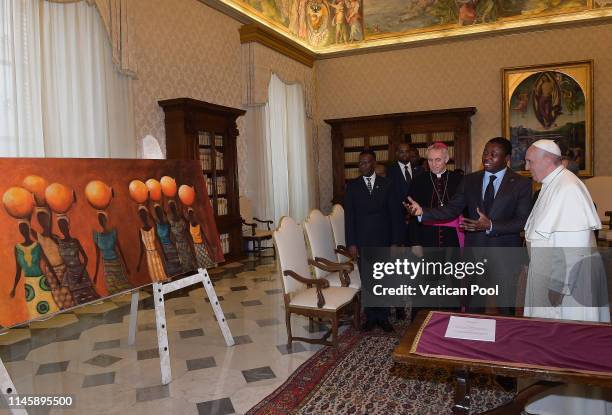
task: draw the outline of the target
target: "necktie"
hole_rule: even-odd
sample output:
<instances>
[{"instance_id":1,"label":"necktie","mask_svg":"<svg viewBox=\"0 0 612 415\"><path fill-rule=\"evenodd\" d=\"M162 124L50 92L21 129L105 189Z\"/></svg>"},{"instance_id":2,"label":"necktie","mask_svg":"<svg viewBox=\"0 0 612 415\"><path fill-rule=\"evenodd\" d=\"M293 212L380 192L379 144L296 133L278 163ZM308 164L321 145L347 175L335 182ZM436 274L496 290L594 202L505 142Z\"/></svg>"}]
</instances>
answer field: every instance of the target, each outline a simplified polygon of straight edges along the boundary
<instances>
[{"instance_id":1,"label":"necktie","mask_svg":"<svg viewBox=\"0 0 612 415\"><path fill-rule=\"evenodd\" d=\"M405 177L405 179L408 183L411 179L410 171L408 165L408 164L405 164L404 167Z\"/></svg>"},{"instance_id":2,"label":"necktie","mask_svg":"<svg viewBox=\"0 0 612 415\"><path fill-rule=\"evenodd\" d=\"M370 177L366 177L367 185L368 190L370 194L372 193L373 189L371 181L371 179Z\"/></svg>"},{"instance_id":3,"label":"necktie","mask_svg":"<svg viewBox=\"0 0 612 415\"><path fill-rule=\"evenodd\" d=\"M492 174L489 178L489 182L486 188L484 197L483 202L483 206L484 212L487 216L493 203L495 195L494 182L496 178L496 176Z\"/></svg>"}]
</instances>

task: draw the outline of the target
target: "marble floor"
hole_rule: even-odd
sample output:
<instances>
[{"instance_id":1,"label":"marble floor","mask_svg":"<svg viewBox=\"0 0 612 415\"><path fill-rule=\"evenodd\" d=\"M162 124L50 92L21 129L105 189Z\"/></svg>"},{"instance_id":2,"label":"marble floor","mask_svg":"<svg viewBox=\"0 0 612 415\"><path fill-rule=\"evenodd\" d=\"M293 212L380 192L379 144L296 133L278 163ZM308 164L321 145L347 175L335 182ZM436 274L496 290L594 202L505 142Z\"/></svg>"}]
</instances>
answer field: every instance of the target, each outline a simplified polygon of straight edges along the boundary
<instances>
[{"instance_id":1,"label":"marble floor","mask_svg":"<svg viewBox=\"0 0 612 415\"><path fill-rule=\"evenodd\" d=\"M135 345L127 346L130 295L125 295L59 315L50 320L11 330L0 338L0 355L20 394L52 395L73 395L76 405L70 409L29 410L33 414L190 414L242 414L278 387L320 347L296 342L291 350L287 349L281 284L275 263L266 261L248 261L228 264L210 271L223 310L237 344L227 348L203 288L187 289L171 294L165 304L173 380L168 386L161 383L152 295L146 290L141 290L138 318L138 329ZM293 325L294 335L319 337L321 333L309 333L306 319L294 317ZM0 413L8 413L7 409L0 409Z\"/></svg>"}]
</instances>

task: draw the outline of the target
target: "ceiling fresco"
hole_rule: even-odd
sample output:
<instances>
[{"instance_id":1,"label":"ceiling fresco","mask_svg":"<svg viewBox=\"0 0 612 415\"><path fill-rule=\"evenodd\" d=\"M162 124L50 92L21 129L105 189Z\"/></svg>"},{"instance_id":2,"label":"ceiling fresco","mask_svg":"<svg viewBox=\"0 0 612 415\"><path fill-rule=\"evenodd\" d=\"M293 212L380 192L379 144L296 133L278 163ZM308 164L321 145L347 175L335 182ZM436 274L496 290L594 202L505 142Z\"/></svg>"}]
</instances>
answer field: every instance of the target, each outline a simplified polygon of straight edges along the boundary
<instances>
[{"instance_id":1,"label":"ceiling fresco","mask_svg":"<svg viewBox=\"0 0 612 415\"><path fill-rule=\"evenodd\" d=\"M612 16L612 0L218 0L305 46L313 52L322 53L448 37L542 25L604 18Z\"/></svg>"}]
</instances>

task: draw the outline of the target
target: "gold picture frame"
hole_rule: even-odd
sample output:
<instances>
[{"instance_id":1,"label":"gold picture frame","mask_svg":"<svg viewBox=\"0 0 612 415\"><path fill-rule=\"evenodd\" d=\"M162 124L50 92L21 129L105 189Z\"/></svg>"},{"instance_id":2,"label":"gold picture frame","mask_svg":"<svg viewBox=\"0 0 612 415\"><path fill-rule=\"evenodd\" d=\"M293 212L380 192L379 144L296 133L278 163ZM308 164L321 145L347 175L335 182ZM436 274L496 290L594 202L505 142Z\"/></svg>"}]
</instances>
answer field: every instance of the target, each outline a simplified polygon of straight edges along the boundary
<instances>
[{"instance_id":1,"label":"gold picture frame","mask_svg":"<svg viewBox=\"0 0 612 415\"><path fill-rule=\"evenodd\" d=\"M528 175L524 159L526 150L533 141L544 138L553 139L559 144L570 169L578 170L581 177L593 177L593 60L578 61L562 63L509 68L503 68L501 72L502 80L502 133L512 142L513 148L510 166L517 172Z\"/></svg>"}]
</instances>

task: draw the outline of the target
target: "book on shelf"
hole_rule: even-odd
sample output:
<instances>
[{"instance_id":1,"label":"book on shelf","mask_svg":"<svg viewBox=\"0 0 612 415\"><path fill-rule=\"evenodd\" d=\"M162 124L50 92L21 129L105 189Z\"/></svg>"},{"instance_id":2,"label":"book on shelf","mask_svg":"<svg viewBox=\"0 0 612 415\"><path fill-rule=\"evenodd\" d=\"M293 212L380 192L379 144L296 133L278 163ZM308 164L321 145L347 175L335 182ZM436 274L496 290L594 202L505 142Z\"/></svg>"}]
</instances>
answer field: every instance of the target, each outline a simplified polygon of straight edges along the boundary
<instances>
[{"instance_id":1,"label":"book on shelf","mask_svg":"<svg viewBox=\"0 0 612 415\"><path fill-rule=\"evenodd\" d=\"M386 162L388 159L388 150L376 150L375 152L377 161L380 162Z\"/></svg>"},{"instance_id":2,"label":"book on shelf","mask_svg":"<svg viewBox=\"0 0 612 415\"><path fill-rule=\"evenodd\" d=\"M359 176L359 169L357 168L345 168L345 178L347 179L351 179L355 178Z\"/></svg>"},{"instance_id":3,"label":"book on shelf","mask_svg":"<svg viewBox=\"0 0 612 415\"><path fill-rule=\"evenodd\" d=\"M223 154L218 152L215 152L215 160L216 170L223 170L224 168L223 158Z\"/></svg>"},{"instance_id":4,"label":"book on shelf","mask_svg":"<svg viewBox=\"0 0 612 415\"><path fill-rule=\"evenodd\" d=\"M218 194L225 194L226 192L226 184L225 177L217 177L216 187L217 193Z\"/></svg>"},{"instance_id":5,"label":"book on shelf","mask_svg":"<svg viewBox=\"0 0 612 415\"><path fill-rule=\"evenodd\" d=\"M223 147L223 136L219 135L215 135L215 147Z\"/></svg>"},{"instance_id":6,"label":"book on shelf","mask_svg":"<svg viewBox=\"0 0 612 415\"><path fill-rule=\"evenodd\" d=\"M443 142L454 141L454 132L450 131L452 132L433 132L432 135L432 142L436 142L441 141Z\"/></svg>"},{"instance_id":7,"label":"book on shelf","mask_svg":"<svg viewBox=\"0 0 612 415\"><path fill-rule=\"evenodd\" d=\"M358 163L359 159L360 152L354 151L352 152L348 152L344 153L345 155L345 162L348 163Z\"/></svg>"},{"instance_id":8,"label":"book on shelf","mask_svg":"<svg viewBox=\"0 0 612 415\"><path fill-rule=\"evenodd\" d=\"M230 249L229 238L229 234L221 234L220 237L220 239L222 250L224 254L228 254Z\"/></svg>"},{"instance_id":9,"label":"book on shelf","mask_svg":"<svg viewBox=\"0 0 612 415\"><path fill-rule=\"evenodd\" d=\"M370 146L381 145L388 145L388 136L370 136L369 139L369 144Z\"/></svg>"},{"instance_id":10,"label":"book on shelf","mask_svg":"<svg viewBox=\"0 0 612 415\"><path fill-rule=\"evenodd\" d=\"M228 202L226 198L217 198L217 214L218 216L227 215L228 213Z\"/></svg>"},{"instance_id":11,"label":"book on shelf","mask_svg":"<svg viewBox=\"0 0 612 415\"><path fill-rule=\"evenodd\" d=\"M344 146L347 147L363 147L364 145L364 138L362 137L351 137L349 138L345 138L344 141Z\"/></svg>"},{"instance_id":12,"label":"book on shelf","mask_svg":"<svg viewBox=\"0 0 612 415\"><path fill-rule=\"evenodd\" d=\"M410 139L411 143L417 144L420 143L426 143L428 142L426 133L413 133L411 134L410 135Z\"/></svg>"},{"instance_id":13,"label":"book on shelf","mask_svg":"<svg viewBox=\"0 0 612 415\"><path fill-rule=\"evenodd\" d=\"M211 149L207 148L200 148L199 151L199 159L203 170L210 170L211 168Z\"/></svg>"},{"instance_id":14,"label":"book on shelf","mask_svg":"<svg viewBox=\"0 0 612 415\"><path fill-rule=\"evenodd\" d=\"M209 133L203 131L199 131L201 132L198 132L198 139L199 145L211 145L211 138Z\"/></svg>"}]
</instances>

